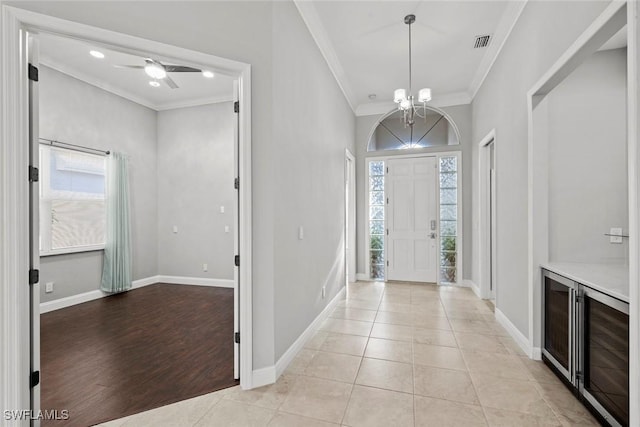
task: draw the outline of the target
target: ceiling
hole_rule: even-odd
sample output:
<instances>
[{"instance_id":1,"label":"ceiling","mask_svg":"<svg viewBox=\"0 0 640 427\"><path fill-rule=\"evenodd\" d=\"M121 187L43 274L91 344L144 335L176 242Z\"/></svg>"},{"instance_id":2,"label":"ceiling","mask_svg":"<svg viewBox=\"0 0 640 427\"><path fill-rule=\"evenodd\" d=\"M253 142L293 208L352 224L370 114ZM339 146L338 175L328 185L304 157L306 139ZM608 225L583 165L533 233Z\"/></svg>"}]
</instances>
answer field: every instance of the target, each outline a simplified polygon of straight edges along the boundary
<instances>
[{"instance_id":1,"label":"ceiling","mask_svg":"<svg viewBox=\"0 0 640 427\"><path fill-rule=\"evenodd\" d=\"M149 86L150 77L141 69L117 68L113 65L145 65L144 58L92 45L83 41L46 34L39 34L40 63L137 103L159 111L168 109L199 105L232 100L234 78L216 73L214 78L205 78L200 72L178 73L169 73L169 76L178 84L178 89L172 89L163 83L158 87ZM95 58L88 53L92 50L98 50L106 56L102 59ZM182 65L168 62L162 62L166 65Z\"/></svg>"},{"instance_id":2,"label":"ceiling","mask_svg":"<svg viewBox=\"0 0 640 427\"><path fill-rule=\"evenodd\" d=\"M433 107L469 103L482 82L526 2L522 1L312 1L297 0L296 4L355 112L359 115L383 113L393 108L392 98L394 89L408 87L408 26L403 22L404 16L411 13L416 15L416 22L412 26L413 76L413 90L429 86L433 93ZM474 49L475 36L491 34L492 38L488 48ZM372 94L377 95L373 101L368 96Z\"/></svg>"}]
</instances>

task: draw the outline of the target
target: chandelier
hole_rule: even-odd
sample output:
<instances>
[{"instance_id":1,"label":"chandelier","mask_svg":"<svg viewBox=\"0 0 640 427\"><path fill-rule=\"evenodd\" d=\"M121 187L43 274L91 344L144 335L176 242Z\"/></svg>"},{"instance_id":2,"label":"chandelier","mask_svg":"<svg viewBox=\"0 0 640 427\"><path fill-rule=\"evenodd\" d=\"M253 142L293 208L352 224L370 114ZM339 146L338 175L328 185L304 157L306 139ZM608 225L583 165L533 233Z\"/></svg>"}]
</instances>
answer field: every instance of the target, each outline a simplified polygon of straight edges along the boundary
<instances>
[{"instance_id":1,"label":"chandelier","mask_svg":"<svg viewBox=\"0 0 640 427\"><path fill-rule=\"evenodd\" d=\"M416 105L414 97L412 93L412 66L411 43L411 26L415 21L415 14L406 15L403 22L409 26L409 84L408 91L402 88L394 90L394 102L398 104L398 110L403 111L403 120L405 127L413 127L415 120L415 116L422 118L426 118L426 102L431 100L431 88L423 88L419 90L417 102L423 105Z\"/></svg>"}]
</instances>

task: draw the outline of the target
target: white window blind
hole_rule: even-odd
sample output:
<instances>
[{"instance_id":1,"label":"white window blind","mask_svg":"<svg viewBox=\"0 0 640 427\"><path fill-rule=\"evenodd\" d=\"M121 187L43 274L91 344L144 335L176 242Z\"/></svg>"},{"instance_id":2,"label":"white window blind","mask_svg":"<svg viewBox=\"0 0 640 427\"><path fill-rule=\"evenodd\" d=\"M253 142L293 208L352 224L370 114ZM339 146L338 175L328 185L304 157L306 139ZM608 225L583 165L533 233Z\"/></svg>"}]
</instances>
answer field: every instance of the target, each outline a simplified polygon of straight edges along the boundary
<instances>
[{"instance_id":1,"label":"white window blind","mask_svg":"<svg viewBox=\"0 0 640 427\"><path fill-rule=\"evenodd\" d=\"M49 255L94 250L104 248L105 222L105 157L66 149L40 146L40 255Z\"/></svg>"}]
</instances>

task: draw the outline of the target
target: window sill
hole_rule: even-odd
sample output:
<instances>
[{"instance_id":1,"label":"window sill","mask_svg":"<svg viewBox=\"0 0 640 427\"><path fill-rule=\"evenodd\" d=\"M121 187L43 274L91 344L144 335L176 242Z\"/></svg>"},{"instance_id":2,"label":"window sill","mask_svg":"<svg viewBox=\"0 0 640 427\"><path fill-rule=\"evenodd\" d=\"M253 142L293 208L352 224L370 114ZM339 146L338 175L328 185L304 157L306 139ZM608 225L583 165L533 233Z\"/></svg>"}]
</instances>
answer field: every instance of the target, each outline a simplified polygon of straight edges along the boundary
<instances>
[{"instance_id":1,"label":"window sill","mask_svg":"<svg viewBox=\"0 0 640 427\"><path fill-rule=\"evenodd\" d=\"M82 253L99 251L103 251L105 246L103 245L96 245L92 246L86 246L71 248L60 249L44 252L40 252L40 257L47 257L51 256L71 254L78 253Z\"/></svg>"}]
</instances>

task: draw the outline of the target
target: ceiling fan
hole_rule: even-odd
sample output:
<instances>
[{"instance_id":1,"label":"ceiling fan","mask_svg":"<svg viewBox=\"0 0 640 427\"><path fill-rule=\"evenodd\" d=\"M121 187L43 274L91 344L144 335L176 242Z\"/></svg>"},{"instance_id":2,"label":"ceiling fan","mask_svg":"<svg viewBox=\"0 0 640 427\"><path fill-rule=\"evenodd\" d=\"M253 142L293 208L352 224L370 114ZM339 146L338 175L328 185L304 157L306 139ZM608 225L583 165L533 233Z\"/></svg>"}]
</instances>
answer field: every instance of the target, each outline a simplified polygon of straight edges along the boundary
<instances>
[{"instance_id":1,"label":"ceiling fan","mask_svg":"<svg viewBox=\"0 0 640 427\"><path fill-rule=\"evenodd\" d=\"M167 73L176 72L202 72L202 70L188 66L174 65L166 65L161 63L160 61L149 58L144 58L145 65L113 65L117 68L122 68L143 69L148 76L156 80L162 80L172 89L178 88L178 85L171 79Z\"/></svg>"}]
</instances>

